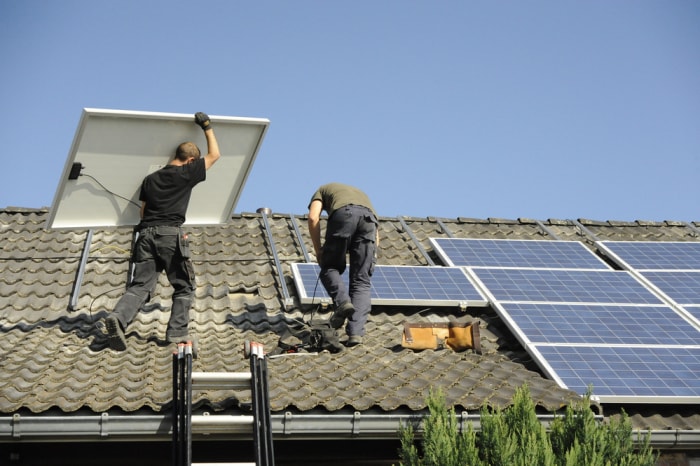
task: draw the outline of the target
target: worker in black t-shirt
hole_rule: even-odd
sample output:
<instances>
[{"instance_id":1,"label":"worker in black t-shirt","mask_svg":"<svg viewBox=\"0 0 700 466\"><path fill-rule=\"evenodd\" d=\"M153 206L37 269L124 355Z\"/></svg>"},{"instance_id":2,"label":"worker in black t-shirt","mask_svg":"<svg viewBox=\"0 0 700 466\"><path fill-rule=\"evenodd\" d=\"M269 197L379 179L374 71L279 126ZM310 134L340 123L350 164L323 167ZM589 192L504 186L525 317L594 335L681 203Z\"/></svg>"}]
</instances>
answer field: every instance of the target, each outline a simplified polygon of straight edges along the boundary
<instances>
[{"instance_id":1,"label":"worker in black t-shirt","mask_svg":"<svg viewBox=\"0 0 700 466\"><path fill-rule=\"evenodd\" d=\"M207 171L220 157L219 147L209 117L199 111L195 116L195 122L203 129L206 138L208 153L202 157L199 149L193 142L184 142L177 147L174 158L169 164L149 175L143 180L140 192L141 208L141 221L135 229L136 238L132 253L132 267L126 291L105 321L109 345L114 350L122 351L126 349L125 330L151 296L160 273L164 270L173 289L171 313L166 332L166 340L175 343L191 341L196 345L195 337L188 332L189 312L195 288L193 267L189 255L188 239L180 227L184 222L192 190L198 183L205 180Z\"/></svg>"}]
</instances>

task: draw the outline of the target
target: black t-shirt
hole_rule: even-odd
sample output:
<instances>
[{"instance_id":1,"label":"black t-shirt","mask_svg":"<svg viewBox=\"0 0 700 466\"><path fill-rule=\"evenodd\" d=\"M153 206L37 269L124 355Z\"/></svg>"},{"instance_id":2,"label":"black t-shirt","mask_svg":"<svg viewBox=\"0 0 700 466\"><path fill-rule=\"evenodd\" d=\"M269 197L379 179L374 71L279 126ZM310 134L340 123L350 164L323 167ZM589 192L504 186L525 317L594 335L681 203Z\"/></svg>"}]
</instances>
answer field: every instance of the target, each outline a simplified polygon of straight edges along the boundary
<instances>
[{"instance_id":1,"label":"black t-shirt","mask_svg":"<svg viewBox=\"0 0 700 466\"><path fill-rule=\"evenodd\" d=\"M142 183L139 199L146 204L143 217L139 226L144 227L161 225L170 226L181 226L184 222L193 186L206 179L206 170L204 158L199 158L193 162L182 166L167 165L146 177Z\"/></svg>"}]
</instances>

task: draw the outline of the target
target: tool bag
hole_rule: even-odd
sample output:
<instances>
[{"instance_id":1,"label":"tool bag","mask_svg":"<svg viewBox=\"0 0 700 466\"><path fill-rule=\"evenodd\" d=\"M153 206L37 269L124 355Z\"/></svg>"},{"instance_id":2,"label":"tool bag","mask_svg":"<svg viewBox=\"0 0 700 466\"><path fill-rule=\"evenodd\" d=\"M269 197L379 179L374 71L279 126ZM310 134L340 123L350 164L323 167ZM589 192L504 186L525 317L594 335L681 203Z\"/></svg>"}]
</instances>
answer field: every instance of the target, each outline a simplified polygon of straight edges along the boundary
<instances>
[{"instance_id":1,"label":"tool bag","mask_svg":"<svg viewBox=\"0 0 700 466\"><path fill-rule=\"evenodd\" d=\"M415 350L436 349L442 349L447 347L457 352L472 348L476 354L481 354L479 324L479 320L472 323L462 323L450 322L438 323L434 322L420 323L416 323L404 322L403 326L402 343L403 347Z\"/></svg>"},{"instance_id":2,"label":"tool bag","mask_svg":"<svg viewBox=\"0 0 700 466\"><path fill-rule=\"evenodd\" d=\"M304 322L301 328L293 328L289 327L282 332L278 342L278 349L277 354L282 353L311 352L319 352L325 350L334 353L341 351L344 347L340 342L337 330L332 328L328 321L313 321L309 322Z\"/></svg>"}]
</instances>

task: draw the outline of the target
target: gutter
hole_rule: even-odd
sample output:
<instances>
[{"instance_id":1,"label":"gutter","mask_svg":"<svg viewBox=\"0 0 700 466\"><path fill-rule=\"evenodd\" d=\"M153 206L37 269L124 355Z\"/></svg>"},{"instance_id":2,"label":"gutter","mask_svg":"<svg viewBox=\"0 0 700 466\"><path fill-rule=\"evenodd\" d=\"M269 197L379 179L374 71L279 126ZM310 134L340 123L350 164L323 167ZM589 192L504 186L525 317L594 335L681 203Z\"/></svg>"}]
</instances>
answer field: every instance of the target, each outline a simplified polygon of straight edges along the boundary
<instances>
[{"instance_id":1,"label":"gutter","mask_svg":"<svg viewBox=\"0 0 700 466\"><path fill-rule=\"evenodd\" d=\"M0 444L18 442L93 442L97 441L136 442L171 441L171 415L131 415L103 413L94 415L60 416L44 416L26 415L0 416ZM420 422L428 414L364 414L357 412L350 414L296 414L287 412L271 415L271 428L275 440L332 440L358 438L377 440L398 440L398 430L401 425ZM211 415L206 413L192 415L193 441L253 439L248 415ZM651 437L651 446L656 449L667 450L673 449L688 450L700 449L700 430L676 430L648 430ZM479 414L457 414L458 427L461 431L471 424L476 431L480 430ZM633 431L633 442L641 443L648 431ZM546 426L554 419L555 415L541 415L537 418Z\"/></svg>"}]
</instances>

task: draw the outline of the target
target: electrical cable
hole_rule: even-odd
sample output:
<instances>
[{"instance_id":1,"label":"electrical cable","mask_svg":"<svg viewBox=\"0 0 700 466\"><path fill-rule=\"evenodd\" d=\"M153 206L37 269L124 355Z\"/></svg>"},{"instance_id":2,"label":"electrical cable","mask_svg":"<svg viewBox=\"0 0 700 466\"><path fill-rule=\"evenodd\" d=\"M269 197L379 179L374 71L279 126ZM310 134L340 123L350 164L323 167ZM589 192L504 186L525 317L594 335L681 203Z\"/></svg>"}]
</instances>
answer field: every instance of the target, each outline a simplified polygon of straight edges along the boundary
<instances>
[{"instance_id":1,"label":"electrical cable","mask_svg":"<svg viewBox=\"0 0 700 466\"><path fill-rule=\"evenodd\" d=\"M315 311L320 305L320 304L314 307L314 302L317 289L320 278L320 272L317 278L312 295L311 303L310 304L312 308L311 314L310 318L308 322L303 319L293 318L292 320L297 322L305 326L310 325L310 321L312 323Z\"/></svg>"},{"instance_id":2,"label":"electrical cable","mask_svg":"<svg viewBox=\"0 0 700 466\"><path fill-rule=\"evenodd\" d=\"M96 300L105 295L113 292L122 288L120 287L116 288L114 288L106 291L93 298L88 308L90 319L94 326L95 322L92 312L92 307Z\"/></svg>"},{"instance_id":3,"label":"electrical cable","mask_svg":"<svg viewBox=\"0 0 700 466\"><path fill-rule=\"evenodd\" d=\"M104 186L101 182L91 175L87 174L80 174L80 176L86 176L90 178L95 181L98 185L108 193L119 198L123 199L139 208L141 207L139 204L133 201L110 190Z\"/></svg>"}]
</instances>

